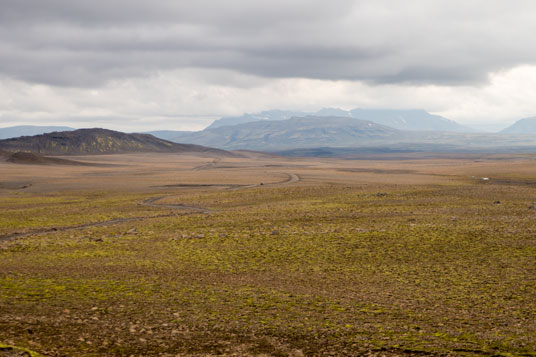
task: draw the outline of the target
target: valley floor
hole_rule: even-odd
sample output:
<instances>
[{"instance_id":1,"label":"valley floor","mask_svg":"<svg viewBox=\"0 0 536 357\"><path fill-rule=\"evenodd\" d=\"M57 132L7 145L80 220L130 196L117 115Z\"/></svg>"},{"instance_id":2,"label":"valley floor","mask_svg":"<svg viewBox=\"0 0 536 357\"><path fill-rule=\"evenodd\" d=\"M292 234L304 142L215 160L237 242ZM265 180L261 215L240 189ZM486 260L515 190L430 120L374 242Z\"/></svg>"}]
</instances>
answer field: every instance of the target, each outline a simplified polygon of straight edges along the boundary
<instances>
[{"instance_id":1,"label":"valley floor","mask_svg":"<svg viewBox=\"0 0 536 357\"><path fill-rule=\"evenodd\" d=\"M212 355L349 355L390 356L401 355L536 355L536 156L398 157L379 156L365 160L299 159L248 153L249 157L219 159L168 154L111 155L73 158L107 165L91 166L24 165L0 162L0 356L9 355L8 346L16 346L50 356L125 355L143 356Z\"/></svg>"}]
</instances>

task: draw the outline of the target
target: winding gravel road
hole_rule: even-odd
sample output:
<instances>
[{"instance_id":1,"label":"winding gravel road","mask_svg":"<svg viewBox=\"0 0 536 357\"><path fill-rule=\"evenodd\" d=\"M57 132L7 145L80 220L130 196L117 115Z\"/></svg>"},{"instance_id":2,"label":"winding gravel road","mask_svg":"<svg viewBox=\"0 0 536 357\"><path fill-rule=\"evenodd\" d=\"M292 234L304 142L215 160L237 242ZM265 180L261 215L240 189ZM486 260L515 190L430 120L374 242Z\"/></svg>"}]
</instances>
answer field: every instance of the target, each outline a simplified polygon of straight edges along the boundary
<instances>
[{"instance_id":1,"label":"winding gravel road","mask_svg":"<svg viewBox=\"0 0 536 357\"><path fill-rule=\"evenodd\" d=\"M175 216L175 212L169 214L165 214L153 216L148 216L121 218L113 219L105 221L69 226L59 227L53 227L27 232L18 232L0 236L0 242L5 242L27 237L41 235L55 232L59 232L89 228L94 227L100 227L136 221L140 221L148 219ZM216 212L206 208L178 204L158 203L158 201L171 197L176 196L176 194L170 195L158 196L147 199L141 202L141 204L153 207L164 208L179 210L190 211L186 214L194 214L201 213L206 214ZM231 187L226 190L241 190L259 187L284 185L294 183L300 181L300 177L293 173L285 173L289 178L283 181L265 184L260 184L247 185L236 187Z\"/></svg>"}]
</instances>

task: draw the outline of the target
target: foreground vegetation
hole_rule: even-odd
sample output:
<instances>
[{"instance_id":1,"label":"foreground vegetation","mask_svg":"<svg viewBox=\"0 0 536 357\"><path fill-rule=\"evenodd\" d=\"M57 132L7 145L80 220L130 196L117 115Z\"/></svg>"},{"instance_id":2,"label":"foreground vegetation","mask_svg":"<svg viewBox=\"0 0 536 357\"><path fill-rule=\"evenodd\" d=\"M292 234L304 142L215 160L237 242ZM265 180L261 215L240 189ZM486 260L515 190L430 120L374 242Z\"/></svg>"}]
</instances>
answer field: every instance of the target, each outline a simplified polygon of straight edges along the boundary
<instances>
[{"instance_id":1,"label":"foreground vegetation","mask_svg":"<svg viewBox=\"0 0 536 357\"><path fill-rule=\"evenodd\" d=\"M428 186L295 185L234 190L184 190L162 201L211 208L209 214L138 205L151 194L130 194L106 192L38 195L28 194L2 198L0 231L5 235L28 228L51 227L125 217L147 218L106 226L54 231L0 243L0 341L49 355L194 355L198 354L273 355L415 355L422 354L536 356L536 212L531 205L536 193L531 185L497 184L474 180L455 184Z\"/></svg>"}]
</instances>

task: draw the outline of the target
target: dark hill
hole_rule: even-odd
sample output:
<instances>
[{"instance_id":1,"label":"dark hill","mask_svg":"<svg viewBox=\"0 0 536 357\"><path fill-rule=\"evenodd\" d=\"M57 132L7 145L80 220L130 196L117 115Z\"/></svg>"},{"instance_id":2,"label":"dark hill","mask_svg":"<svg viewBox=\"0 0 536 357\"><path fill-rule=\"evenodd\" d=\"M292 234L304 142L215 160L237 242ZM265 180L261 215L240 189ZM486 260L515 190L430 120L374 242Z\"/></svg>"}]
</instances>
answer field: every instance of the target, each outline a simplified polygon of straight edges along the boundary
<instances>
[{"instance_id":1,"label":"dark hill","mask_svg":"<svg viewBox=\"0 0 536 357\"><path fill-rule=\"evenodd\" d=\"M83 155L146 152L177 153L194 153L224 156L237 156L235 154L222 150L196 145L175 143L160 139L148 134L130 134L104 129L81 129L73 131L57 132L39 135L0 140L0 150L31 152L44 155Z\"/></svg>"}]
</instances>

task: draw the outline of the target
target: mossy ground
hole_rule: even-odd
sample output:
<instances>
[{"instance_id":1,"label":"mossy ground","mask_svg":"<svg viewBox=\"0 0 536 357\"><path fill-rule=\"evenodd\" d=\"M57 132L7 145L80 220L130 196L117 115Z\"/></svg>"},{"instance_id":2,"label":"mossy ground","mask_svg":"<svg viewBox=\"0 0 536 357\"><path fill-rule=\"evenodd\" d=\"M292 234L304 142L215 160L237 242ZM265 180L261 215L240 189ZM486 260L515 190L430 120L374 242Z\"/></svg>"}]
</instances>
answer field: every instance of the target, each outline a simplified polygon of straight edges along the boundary
<instances>
[{"instance_id":1,"label":"mossy ground","mask_svg":"<svg viewBox=\"0 0 536 357\"><path fill-rule=\"evenodd\" d=\"M165 200L215 209L211 214L180 212L171 217L148 218L137 222L45 234L3 243L0 252L0 341L10 345L23 346L47 355L193 355L197 354L276 355L442 354L459 355L536 355L536 211L528 208L536 196L536 189L528 186L496 184L471 180L455 184L422 186L313 184L306 186L264 187L234 191L185 191ZM149 194L101 193L70 193L66 195L21 195L1 198L0 227L2 232L81 223L119 217L152 216L172 210L138 205ZM137 234L126 233L134 226Z\"/></svg>"}]
</instances>

